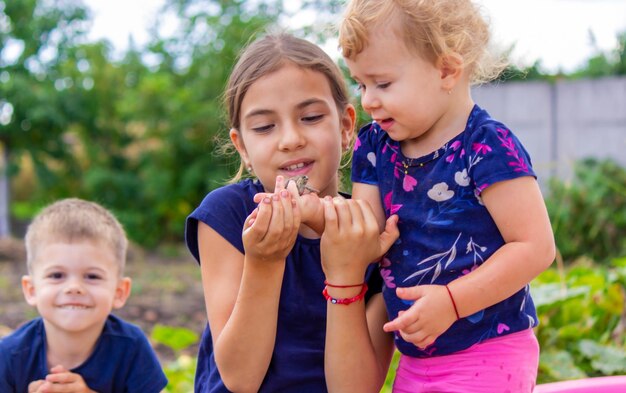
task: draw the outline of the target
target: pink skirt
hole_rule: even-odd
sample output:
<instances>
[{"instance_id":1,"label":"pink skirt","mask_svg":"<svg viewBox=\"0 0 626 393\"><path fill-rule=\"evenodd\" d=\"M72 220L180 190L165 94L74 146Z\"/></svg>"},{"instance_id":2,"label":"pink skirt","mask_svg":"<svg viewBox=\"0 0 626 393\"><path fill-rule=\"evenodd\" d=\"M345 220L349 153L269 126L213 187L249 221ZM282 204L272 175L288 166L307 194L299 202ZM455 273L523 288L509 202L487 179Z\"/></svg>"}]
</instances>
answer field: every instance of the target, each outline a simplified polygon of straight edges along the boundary
<instances>
[{"instance_id":1,"label":"pink skirt","mask_svg":"<svg viewBox=\"0 0 626 393\"><path fill-rule=\"evenodd\" d=\"M449 355L427 358L415 358L401 355L393 388L393 393L443 392L482 393L531 393L535 385L537 375L539 356L539 345L532 329L519 332L487 340L462 351Z\"/></svg>"}]
</instances>

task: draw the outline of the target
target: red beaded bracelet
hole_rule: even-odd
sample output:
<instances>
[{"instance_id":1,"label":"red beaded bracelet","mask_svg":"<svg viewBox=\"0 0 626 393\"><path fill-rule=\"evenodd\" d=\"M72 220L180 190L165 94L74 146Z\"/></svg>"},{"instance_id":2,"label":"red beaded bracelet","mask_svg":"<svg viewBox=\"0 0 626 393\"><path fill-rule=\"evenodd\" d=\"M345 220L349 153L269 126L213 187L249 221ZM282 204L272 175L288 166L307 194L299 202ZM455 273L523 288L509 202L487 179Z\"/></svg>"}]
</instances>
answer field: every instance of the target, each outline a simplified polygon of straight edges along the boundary
<instances>
[{"instance_id":1,"label":"red beaded bracelet","mask_svg":"<svg viewBox=\"0 0 626 393\"><path fill-rule=\"evenodd\" d=\"M337 285L329 283L326 279L324 282L324 283L326 286L336 288L347 288L356 287L360 287L365 284L363 283L347 285Z\"/></svg>"},{"instance_id":2,"label":"red beaded bracelet","mask_svg":"<svg viewBox=\"0 0 626 393\"><path fill-rule=\"evenodd\" d=\"M367 284L363 283L361 292L357 295L353 297L349 298L343 298L339 299L331 297L328 293L328 286L323 289L322 293L326 300L329 301L333 304L337 304L348 305L352 303L363 299L368 289Z\"/></svg>"},{"instance_id":3,"label":"red beaded bracelet","mask_svg":"<svg viewBox=\"0 0 626 393\"><path fill-rule=\"evenodd\" d=\"M458 321L460 318L455 301L453 296L449 288L448 289L448 285L445 285L445 287L448 293L452 303L457 319Z\"/></svg>"}]
</instances>

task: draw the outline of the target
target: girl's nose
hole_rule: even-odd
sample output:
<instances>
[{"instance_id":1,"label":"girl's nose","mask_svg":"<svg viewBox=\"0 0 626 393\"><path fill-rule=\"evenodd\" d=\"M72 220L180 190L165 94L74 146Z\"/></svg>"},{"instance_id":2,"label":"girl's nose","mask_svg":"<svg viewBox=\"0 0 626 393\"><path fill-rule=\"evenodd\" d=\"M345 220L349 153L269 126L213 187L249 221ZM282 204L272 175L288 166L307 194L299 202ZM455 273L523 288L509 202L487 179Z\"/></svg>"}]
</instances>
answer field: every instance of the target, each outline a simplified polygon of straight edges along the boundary
<instances>
[{"instance_id":1,"label":"girl's nose","mask_svg":"<svg viewBox=\"0 0 626 393\"><path fill-rule=\"evenodd\" d=\"M370 112L371 110L380 106L380 102L374 93L370 89L368 90L363 90L361 93L361 104L363 108L366 112Z\"/></svg>"},{"instance_id":2,"label":"girl's nose","mask_svg":"<svg viewBox=\"0 0 626 393\"><path fill-rule=\"evenodd\" d=\"M289 123L282 127L280 136L279 147L280 150L295 150L300 148L304 146L306 142L304 136L303 131L297 124L293 124Z\"/></svg>"}]
</instances>

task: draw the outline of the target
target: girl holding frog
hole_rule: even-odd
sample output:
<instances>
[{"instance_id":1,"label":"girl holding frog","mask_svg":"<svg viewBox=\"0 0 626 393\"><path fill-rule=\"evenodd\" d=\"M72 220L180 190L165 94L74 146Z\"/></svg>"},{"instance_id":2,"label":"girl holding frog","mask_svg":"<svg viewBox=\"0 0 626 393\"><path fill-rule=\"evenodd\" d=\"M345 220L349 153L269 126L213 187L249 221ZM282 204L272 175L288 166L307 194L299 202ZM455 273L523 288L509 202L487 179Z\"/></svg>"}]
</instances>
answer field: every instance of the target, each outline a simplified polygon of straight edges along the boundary
<instances>
[{"instance_id":1,"label":"girl holding frog","mask_svg":"<svg viewBox=\"0 0 626 393\"><path fill-rule=\"evenodd\" d=\"M195 392L272 392L379 391L393 351L393 337L382 330L386 317L380 291L382 280L374 268L344 270L343 263L366 265L380 257L398 236L394 218L390 219L387 231L379 236L378 222L367 204L338 197L338 174L342 153L349 149L355 124L355 111L349 100L341 72L329 57L316 45L289 35L268 35L251 44L241 55L231 74L225 95L231 128L229 136L241 159L241 167L236 182L210 192L189 217L186 224L186 243L201 267L208 322L200 345L195 385ZM349 370L357 368L365 372L357 378L345 378ZM244 169L255 175L255 179L239 180ZM258 194L263 194L258 205L253 198ZM299 181L284 181L298 176Z\"/></svg>"}]
</instances>

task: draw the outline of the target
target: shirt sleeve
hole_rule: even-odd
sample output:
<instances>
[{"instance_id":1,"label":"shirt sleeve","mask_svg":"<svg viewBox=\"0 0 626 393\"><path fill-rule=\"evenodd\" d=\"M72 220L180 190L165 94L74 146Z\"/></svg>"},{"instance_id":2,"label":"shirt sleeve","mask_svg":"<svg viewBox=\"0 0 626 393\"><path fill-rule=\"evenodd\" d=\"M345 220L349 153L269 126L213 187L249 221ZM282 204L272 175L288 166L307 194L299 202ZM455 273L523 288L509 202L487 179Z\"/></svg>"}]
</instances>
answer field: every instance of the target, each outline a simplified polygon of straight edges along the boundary
<instances>
[{"instance_id":1,"label":"shirt sleeve","mask_svg":"<svg viewBox=\"0 0 626 393\"><path fill-rule=\"evenodd\" d=\"M149 342L143 334L138 334L136 339L135 346L134 356L130 363L131 365L126 384L126 392L131 393L159 393L166 387L168 381L156 356Z\"/></svg>"},{"instance_id":2,"label":"shirt sleeve","mask_svg":"<svg viewBox=\"0 0 626 393\"><path fill-rule=\"evenodd\" d=\"M378 185L378 178L376 169L377 145L383 131L373 123L360 128L354 146L352 162L352 167L351 180L354 182L374 185Z\"/></svg>"},{"instance_id":3,"label":"shirt sleeve","mask_svg":"<svg viewBox=\"0 0 626 393\"><path fill-rule=\"evenodd\" d=\"M470 137L465 147L468 164L468 175L473 181L478 194L491 185L498 182L525 176L535 176L529 155L517 137L506 127L498 123L488 123L477 129Z\"/></svg>"},{"instance_id":4,"label":"shirt sleeve","mask_svg":"<svg viewBox=\"0 0 626 393\"><path fill-rule=\"evenodd\" d=\"M245 189L237 185L229 185L214 190L207 195L202 202L189 216L186 222L185 237L188 248L197 261L200 262L198 239L197 240L199 222L203 222L213 229L241 252L244 253L242 234L243 226L246 218L253 208L250 208L248 199Z\"/></svg>"}]
</instances>

